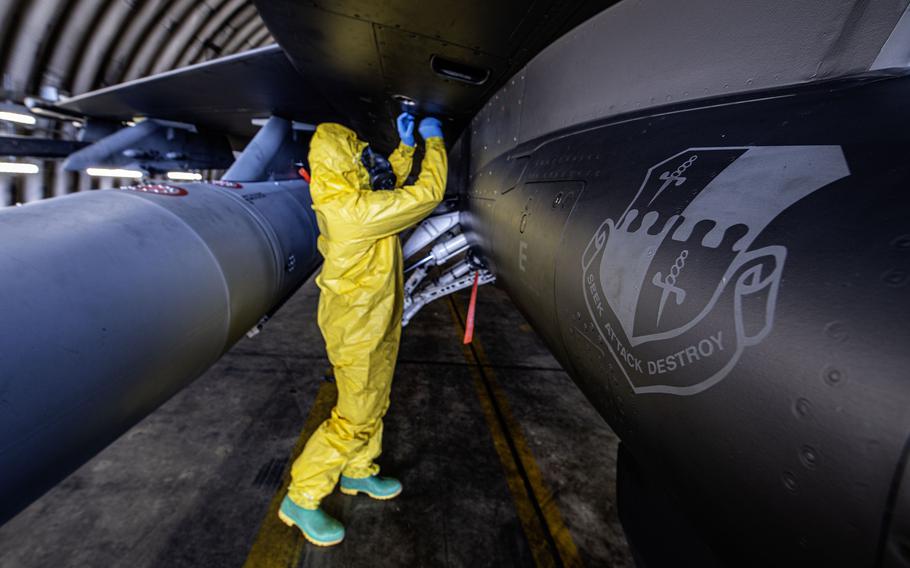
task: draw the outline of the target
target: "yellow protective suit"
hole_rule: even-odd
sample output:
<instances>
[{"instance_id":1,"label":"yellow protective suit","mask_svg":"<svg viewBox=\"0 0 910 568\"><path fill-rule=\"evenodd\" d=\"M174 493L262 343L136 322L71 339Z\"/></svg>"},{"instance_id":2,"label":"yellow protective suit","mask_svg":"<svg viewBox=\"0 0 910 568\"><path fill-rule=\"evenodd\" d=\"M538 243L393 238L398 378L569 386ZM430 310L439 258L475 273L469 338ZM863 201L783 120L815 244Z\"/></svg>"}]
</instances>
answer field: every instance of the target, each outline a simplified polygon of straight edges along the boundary
<instances>
[{"instance_id":1,"label":"yellow protective suit","mask_svg":"<svg viewBox=\"0 0 910 568\"><path fill-rule=\"evenodd\" d=\"M399 188L389 191L371 191L368 173L359 160L366 143L359 140L354 132L344 126L329 123L319 125L310 143L311 193L320 231L318 247L325 261L316 281L321 291L317 318L333 368L339 397L331 415L309 439L300 457L294 462L288 496L299 506L313 510L334 488L341 474L358 479L377 474L379 468L374 462L381 451L383 417L389 405L389 395L400 340L403 299L402 253L398 234L430 213L443 197L447 172L447 159L443 138L428 138L420 175L415 185L400 187L411 170L414 148L401 144L388 158L399 181Z\"/></svg>"}]
</instances>

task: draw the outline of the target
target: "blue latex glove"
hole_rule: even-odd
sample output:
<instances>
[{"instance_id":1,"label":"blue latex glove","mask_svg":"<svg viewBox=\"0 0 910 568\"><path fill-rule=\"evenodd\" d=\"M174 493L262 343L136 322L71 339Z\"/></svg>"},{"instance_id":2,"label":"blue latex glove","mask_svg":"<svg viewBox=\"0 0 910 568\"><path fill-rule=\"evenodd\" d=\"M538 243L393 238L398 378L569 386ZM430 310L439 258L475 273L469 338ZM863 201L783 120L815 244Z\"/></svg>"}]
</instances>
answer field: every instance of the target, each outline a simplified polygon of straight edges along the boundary
<instances>
[{"instance_id":1,"label":"blue latex glove","mask_svg":"<svg viewBox=\"0 0 910 568\"><path fill-rule=\"evenodd\" d=\"M427 117L422 119L419 125L419 130L420 134L425 140L434 137L443 138L443 133L441 123L439 120L433 117Z\"/></svg>"},{"instance_id":2,"label":"blue latex glove","mask_svg":"<svg viewBox=\"0 0 910 568\"><path fill-rule=\"evenodd\" d=\"M401 142L410 147L414 147L416 142L414 135L415 120L414 116L406 112L399 114L396 121L398 132Z\"/></svg>"}]
</instances>

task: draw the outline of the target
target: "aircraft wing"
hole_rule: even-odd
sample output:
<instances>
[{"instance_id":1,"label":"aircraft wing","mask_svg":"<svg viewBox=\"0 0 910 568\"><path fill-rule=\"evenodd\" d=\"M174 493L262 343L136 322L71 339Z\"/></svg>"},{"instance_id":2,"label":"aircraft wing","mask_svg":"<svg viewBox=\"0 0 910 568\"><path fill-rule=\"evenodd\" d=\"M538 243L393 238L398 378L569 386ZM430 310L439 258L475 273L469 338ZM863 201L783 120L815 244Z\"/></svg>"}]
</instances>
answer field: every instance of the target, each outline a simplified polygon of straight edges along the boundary
<instances>
[{"instance_id":1,"label":"aircraft wing","mask_svg":"<svg viewBox=\"0 0 910 568\"><path fill-rule=\"evenodd\" d=\"M256 118L266 118L272 114L304 121L322 121L339 119L312 81L297 73L279 45L272 45L94 91L68 99L57 106L63 109L94 118L124 121L140 116L186 122L214 131L245 138L251 137L259 128L251 122Z\"/></svg>"},{"instance_id":2,"label":"aircraft wing","mask_svg":"<svg viewBox=\"0 0 910 568\"><path fill-rule=\"evenodd\" d=\"M354 128L377 148L388 151L398 142L393 120L402 109L402 99L414 101L414 111L444 117L448 141L453 141L472 117L513 74L547 44L616 0L588 0L577 2L493 2L478 0L455 3L433 3L405 0L377 5L360 1L304 4L282 1L257 2L257 8L279 45L269 46L90 92L66 100L56 106L90 117L123 121L139 116L186 122L214 131L249 138L258 129L249 120L274 115L304 122L340 121Z\"/></svg>"}]
</instances>

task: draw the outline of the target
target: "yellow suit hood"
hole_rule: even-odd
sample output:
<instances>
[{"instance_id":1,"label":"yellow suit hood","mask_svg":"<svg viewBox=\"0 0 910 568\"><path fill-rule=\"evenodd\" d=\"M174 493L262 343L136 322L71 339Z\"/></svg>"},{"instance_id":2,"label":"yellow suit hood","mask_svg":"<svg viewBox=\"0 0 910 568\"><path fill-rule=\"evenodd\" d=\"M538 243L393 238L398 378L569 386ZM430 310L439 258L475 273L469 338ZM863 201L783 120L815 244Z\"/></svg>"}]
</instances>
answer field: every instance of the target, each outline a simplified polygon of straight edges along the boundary
<instances>
[{"instance_id":1,"label":"yellow suit hood","mask_svg":"<svg viewBox=\"0 0 910 568\"><path fill-rule=\"evenodd\" d=\"M358 138L355 132L345 126L334 123L323 123L318 126L310 142L309 161L312 177L316 182L312 197L315 202L330 198L332 194L370 188L368 172L361 162L361 154L368 144Z\"/></svg>"}]
</instances>

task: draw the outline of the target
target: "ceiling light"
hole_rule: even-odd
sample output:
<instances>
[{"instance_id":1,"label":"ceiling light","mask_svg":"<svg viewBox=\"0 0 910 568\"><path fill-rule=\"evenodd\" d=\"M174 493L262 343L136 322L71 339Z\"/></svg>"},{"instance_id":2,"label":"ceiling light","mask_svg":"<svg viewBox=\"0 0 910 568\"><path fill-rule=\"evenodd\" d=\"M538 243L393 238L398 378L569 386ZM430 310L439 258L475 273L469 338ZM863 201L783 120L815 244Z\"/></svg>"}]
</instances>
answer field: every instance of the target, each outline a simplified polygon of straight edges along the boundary
<instances>
[{"instance_id":1,"label":"ceiling light","mask_svg":"<svg viewBox=\"0 0 910 568\"><path fill-rule=\"evenodd\" d=\"M195 181L202 180L202 176L200 173L186 172L176 171L172 171L167 173L167 177L172 180Z\"/></svg>"},{"instance_id":2,"label":"ceiling light","mask_svg":"<svg viewBox=\"0 0 910 568\"><path fill-rule=\"evenodd\" d=\"M29 114L17 113L19 112L4 111L0 110L0 120L4 120L21 124L32 125L36 124L36 118Z\"/></svg>"},{"instance_id":3,"label":"ceiling light","mask_svg":"<svg viewBox=\"0 0 910 568\"><path fill-rule=\"evenodd\" d=\"M140 178L144 176L143 172L138 170L120 169L99 168L95 167L96 168L87 168L86 173L91 176L103 177L126 178Z\"/></svg>"},{"instance_id":4,"label":"ceiling light","mask_svg":"<svg viewBox=\"0 0 910 568\"><path fill-rule=\"evenodd\" d=\"M39 173L39 168L37 164L14 162L0 162L0 173L34 174Z\"/></svg>"}]
</instances>

